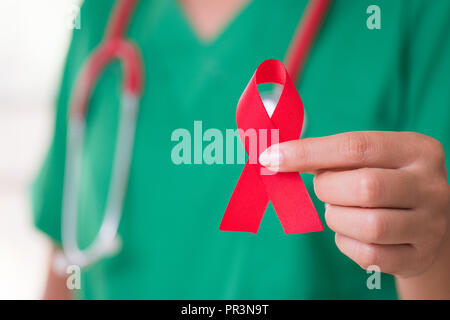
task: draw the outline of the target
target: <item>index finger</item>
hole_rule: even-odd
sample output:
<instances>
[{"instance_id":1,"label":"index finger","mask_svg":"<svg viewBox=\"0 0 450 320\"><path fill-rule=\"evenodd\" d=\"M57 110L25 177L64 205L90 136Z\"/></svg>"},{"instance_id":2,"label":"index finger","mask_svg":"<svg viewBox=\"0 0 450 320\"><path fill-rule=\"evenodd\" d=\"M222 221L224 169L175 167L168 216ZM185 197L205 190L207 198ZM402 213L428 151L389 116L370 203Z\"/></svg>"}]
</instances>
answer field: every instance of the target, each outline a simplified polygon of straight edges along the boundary
<instances>
[{"instance_id":1,"label":"index finger","mask_svg":"<svg viewBox=\"0 0 450 320\"><path fill-rule=\"evenodd\" d=\"M411 163L417 156L418 147L415 139L411 139L410 133L402 132L386 132L367 131L363 132L355 132L343 133L330 136L289 141L272 146L262 153L259 160L261 164L273 171L286 172L296 171L301 172L313 172L326 169L343 169L369 167L396 169Z\"/></svg>"}]
</instances>

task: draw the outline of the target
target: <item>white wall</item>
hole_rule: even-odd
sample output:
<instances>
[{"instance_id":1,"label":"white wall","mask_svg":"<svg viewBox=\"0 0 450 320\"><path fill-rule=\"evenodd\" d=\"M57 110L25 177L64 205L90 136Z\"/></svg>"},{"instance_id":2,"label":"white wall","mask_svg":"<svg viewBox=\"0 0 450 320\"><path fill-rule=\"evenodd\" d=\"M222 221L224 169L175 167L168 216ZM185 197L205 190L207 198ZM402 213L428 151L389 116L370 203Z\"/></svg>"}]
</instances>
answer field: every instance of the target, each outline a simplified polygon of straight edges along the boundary
<instances>
[{"instance_id":1,"label":"white wall","mask_svg":"<svg viewBox=\"0 0 450 320\"><path fill-rule=\"evenodd\" d=\"M40 297L43 288L48 260L49 244L48 239L33 228L29 199L29 186L39 167L47 149L53 126L53 102L56 92L63 62L72 31L70 27L74 6L79 5L80 0L0 0L0 7L0 299L36 299Z\"/></svg>"}]
</instances>

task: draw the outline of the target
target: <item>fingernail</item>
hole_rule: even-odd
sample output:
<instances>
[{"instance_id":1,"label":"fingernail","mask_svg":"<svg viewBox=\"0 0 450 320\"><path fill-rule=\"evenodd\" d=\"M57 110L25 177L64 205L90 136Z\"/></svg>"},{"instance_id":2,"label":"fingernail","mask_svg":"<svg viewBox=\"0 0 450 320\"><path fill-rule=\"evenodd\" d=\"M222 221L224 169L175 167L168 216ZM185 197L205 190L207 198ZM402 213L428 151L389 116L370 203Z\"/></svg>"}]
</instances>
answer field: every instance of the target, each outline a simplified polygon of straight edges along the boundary
<instances>
[{"instance_id":1,"label":"fingernail","mask_svg":"<svg viewBox=\"0 0 450 320\"><path fill-rule=\"evenodd\" d=\"M260 164L269 169L275 171L279 168L281 159L281 153L280 153L278 145L269 148L262 153L261 154L259 158L259 160Z\"/></svg>"}]
</instances>

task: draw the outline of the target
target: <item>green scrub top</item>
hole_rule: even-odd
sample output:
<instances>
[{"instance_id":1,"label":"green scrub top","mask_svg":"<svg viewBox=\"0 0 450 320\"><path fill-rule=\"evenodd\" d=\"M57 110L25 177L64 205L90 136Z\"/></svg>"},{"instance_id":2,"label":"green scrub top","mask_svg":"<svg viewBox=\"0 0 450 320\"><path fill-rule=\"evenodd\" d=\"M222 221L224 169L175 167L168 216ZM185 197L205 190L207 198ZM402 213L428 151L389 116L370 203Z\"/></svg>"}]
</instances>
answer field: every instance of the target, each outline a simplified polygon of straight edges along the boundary
<instances>
[{"instance_id":1,"label":"green scrub top","mask_svg":"<svg viewBox=\"0 0 450 320\"><path fill-rule=\"evenodd\" d=\"M218 231L220 222L243 165L216 164L176 165L171 160L172 149L178 142L171 141L172 131L182 127L193 133L194 121L202 121L203 129L216 128L223 131L236 128L235 109L240 95L259 64L267 58L283 59L293 34L306 5L306 0L254 1L247 5L213 41L205 42L198 38L177 2L141 0L130 25L128 35L140 48L145 64L145 85L138 118L132 164L119 232L122 240L121 252L83 270L78 297L86 299L316 299L396 299L393 276L382 275L380 289L369 290L366 282L370 275L338 250L334 242L334 234L327 226L323 232L285 235L271 204L267 209L257 234ZM413 130L440 139L448 154L450 139L450 60L449 23L450 1L388 0L335 0L315 44L297 87L302 98L307 116L306 137L314 137L358 130ZM114 0L85 1L81 11L81 29L74 31L57 102L55 132L47 158L33 188L33 203L36 225L60 244L61 205L65 158L67 111L69 97L82 64L100 42ZM86 247L96 235L104 211L116 138L122 83L120 63L113 63L106 69L94 90L88 115L79 195L78 238L81 246ZM368 6L374 4L381 8L381 30L368 30L366 23ZM311 175L302 175L323 223L324 204L314 195Z\"/></svg>"}]
</instances>

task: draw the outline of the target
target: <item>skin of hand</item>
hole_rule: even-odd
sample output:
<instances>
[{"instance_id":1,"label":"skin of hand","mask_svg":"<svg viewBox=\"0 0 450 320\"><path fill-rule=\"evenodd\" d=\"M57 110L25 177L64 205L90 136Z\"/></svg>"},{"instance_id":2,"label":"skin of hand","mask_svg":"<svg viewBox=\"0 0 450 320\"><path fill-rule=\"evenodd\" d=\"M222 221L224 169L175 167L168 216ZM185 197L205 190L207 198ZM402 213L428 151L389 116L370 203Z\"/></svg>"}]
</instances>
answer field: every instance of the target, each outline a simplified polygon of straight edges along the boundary
<instances>
[{"instance_id":1,"label":"skin of hand","mask_svg":"<svg viewBox=\"0 0 450 320\"><path fill-rule=\"evenodd\" d=\"M315 193L320 200L328 204L325 215L325 219L329 228L336 232L335 242L339 250L365 269L372 265L377 265L383 272L393 274L399 279L411 279L419 277L426 273L437 260L443 260L447 267L441 270L450 270L450 248L448 239L450 215L450 189L447 178L443 147L437 140L421 134L410 132L351 132L324 137L289 141L272 146L261 154L259 160L262 165L275 172L306 172L315 174L314 181Z\"/></svg>"},{"instance_id":2,"label":"skin of hand","mask_svg":"<svg viewBox=\"0 0 450 320\"><path fill-rule=\"evenodd\" d=\"M47 275L47 280L44 291L42 297L43 300L72 300L72 292L68 289L67 284L67 275L61 275L56 272L53 267L53 263L56 255L61 249L54 245L53 245L49 259Z\"/></svg>"}]
</instances>

